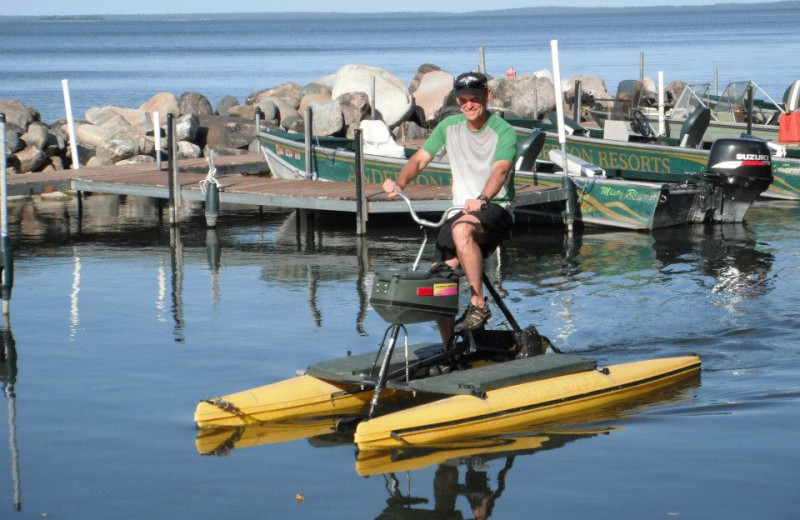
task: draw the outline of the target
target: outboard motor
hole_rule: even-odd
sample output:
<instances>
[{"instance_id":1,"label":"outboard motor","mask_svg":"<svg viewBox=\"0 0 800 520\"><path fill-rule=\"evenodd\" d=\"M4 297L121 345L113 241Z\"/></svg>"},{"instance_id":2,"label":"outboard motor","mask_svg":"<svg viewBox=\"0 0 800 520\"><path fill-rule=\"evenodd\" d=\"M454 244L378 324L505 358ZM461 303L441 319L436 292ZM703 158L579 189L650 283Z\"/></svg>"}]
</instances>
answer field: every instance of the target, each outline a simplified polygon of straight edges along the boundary
<instances>
[{"instance_id":1,"label":"outboard motor","mask_svg":"<svg viewBox=\"0 0 800 520\"><path fill-rule=\"evenodd\" d=\"M773 179L770 151L766 142L753 139L719 138L712 145L704 177L713 187L713 193L707 194L702 209L706 215L695 221L710 220L717 222L740 222L744 220L744 215L756 198L769 187Z\"/></svg>"}]
</instances>

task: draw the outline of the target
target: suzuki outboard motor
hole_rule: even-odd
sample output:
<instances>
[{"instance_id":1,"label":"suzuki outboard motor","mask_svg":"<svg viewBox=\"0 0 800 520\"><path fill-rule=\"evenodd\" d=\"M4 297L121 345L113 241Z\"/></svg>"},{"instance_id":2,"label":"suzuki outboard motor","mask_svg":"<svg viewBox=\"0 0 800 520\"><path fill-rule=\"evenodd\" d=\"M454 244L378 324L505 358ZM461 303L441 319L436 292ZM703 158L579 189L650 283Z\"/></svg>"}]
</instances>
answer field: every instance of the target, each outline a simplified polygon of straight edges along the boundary
<instances>
[{"instance_id":1,"label":"suzuki outboard motor","mask_svg":"<svg viewBox=\"0 0 800 520\"><path fill-rule=\"evenodd\" d=\"M744 220L745 213L760 194L768 189L773 179L770 151L766 142L753 139L719 138L712 145L704 177L709 183L709 188L696 202L694 214L696 223L708 220L716 222L740 222Z\"/></svg>"}]
</instances>

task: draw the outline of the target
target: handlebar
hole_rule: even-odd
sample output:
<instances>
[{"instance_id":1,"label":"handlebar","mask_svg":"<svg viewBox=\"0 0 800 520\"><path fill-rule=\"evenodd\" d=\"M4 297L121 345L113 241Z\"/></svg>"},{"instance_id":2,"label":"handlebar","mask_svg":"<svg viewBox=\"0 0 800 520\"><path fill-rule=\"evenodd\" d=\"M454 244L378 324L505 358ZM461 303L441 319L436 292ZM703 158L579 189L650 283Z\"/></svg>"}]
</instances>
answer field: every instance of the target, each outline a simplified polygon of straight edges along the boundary
<instances>
[{"instance_id":1,"label":"handlebar","mask_svg":"<svg viewBox=\"0 0 800 520\"><path fill-rule=\"evenodd\" d=\"M395 190L395 193L404 200L408 207L412 218L415 222L422 226L434 228L440 228L448 218L452 211L457 210L463 210L463 207L459 206L451 206L443 212L442 216L438 222L433 222L419 217L413 208L410 199L400 190Z\"/></svg>"}]
</instances>

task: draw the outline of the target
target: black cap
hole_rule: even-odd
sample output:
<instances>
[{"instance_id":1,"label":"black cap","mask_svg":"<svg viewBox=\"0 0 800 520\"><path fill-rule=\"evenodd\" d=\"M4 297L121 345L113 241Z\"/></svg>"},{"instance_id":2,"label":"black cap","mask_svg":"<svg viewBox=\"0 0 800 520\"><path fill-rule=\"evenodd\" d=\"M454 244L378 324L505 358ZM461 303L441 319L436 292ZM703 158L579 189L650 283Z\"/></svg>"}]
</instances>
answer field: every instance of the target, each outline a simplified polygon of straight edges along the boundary
<instances>
[{"instance_id":1,"label":"black cap","mask_svg":"<svg viewBox=\"0 0 800 520\"><path fill-rule=\"evenodd\" d=\"M463 94L471 94L477 96L484 96L488 91L488 81L486 76L479 72L468 72L460 75L455 79L454 92L456 96Z\"/></svg>"}]
</instances>

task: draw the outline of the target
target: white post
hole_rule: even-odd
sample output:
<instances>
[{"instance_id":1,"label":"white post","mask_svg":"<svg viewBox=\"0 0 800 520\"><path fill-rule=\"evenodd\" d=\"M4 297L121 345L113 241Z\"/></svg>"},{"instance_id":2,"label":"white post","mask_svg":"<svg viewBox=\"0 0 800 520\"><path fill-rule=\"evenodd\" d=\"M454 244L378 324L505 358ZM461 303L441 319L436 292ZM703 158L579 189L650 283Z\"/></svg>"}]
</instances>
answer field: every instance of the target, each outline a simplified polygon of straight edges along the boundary
<instances>
[{"instance_id":1,"label":"white post","mask_svg":"<svg viewBox=\"0 0 800 520\"><path fill-rule=\"evenodd\" d=\"M664 93L664 76L663 71L658 71L658 114L659 118L658 135L661 136L665 136L666 134L665 116Z\"/></svg>"},{"instance_id":2,"label":"white post","mask_svg":"<svg viewBox=\"0 0 800 520\"><path fill-rule=\"evenodd\" d=\"M160 115L159 111L154 111L153 113L154 137L157 168L160 172L161 169L161 136Z\"/></svg>"},{"instance_id":3,"label":"white post","mask_svg":"<svg viewBox=\"0 0 800 520\"><path fill-rule=\"evenodd\" d=\"M72 158L72 169L80 169L80 161L78 155L78 146L75 130L68 84L68 79L62 79L62 85L68 128Z\"/></svg>"},{"instance_id":4,"label":"white post","mask_svg":"<svg viewBox=\"0 0 800 520\"><path fill-rule=\"evenodd\" d=\"M564 174L562 181L562 186L566 194L566 209L565 220L567 227L568 233L572 234L574 218L576 210L575 204L574 187L568 173L568 166L566 146L566 138L564 122L563 98L557 40L551 40L551 50L553 66L555 94L555 101L557 113L558 131L558 136L562 154L562 162Z\"/></svg>"},{"instance_id":5,"label":"white post","mask_svg":"<svg viewBox=\"0 0 800 520\"><path fill-rule=\"evenodd\" d=\"M561 84L560 69L558 51L558 40L551 40L551 50L554 76L555 100L557 114L558 132L559 143L561 144L564 155L565 174L566 176L566 152L565 145L566 141L565 134L563 106L563 97Z\"/></svg>"}]
</instances>

